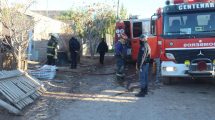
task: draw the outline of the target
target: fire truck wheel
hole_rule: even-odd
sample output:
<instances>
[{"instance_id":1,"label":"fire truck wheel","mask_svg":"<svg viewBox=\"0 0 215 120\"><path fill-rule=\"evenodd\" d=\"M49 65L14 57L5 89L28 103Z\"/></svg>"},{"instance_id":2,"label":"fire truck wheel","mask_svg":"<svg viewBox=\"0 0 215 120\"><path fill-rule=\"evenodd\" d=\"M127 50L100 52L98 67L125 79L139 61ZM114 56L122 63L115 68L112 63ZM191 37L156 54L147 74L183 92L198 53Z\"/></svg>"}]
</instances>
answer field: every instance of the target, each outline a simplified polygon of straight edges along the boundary
<instances>
[{"instance_id":1,"label":"fire truck wheel","mask_svg":"<svg viewBox=\"0 0 215 120\"><path fill-rule=\"evenodd\" d=\"M162 83L165 85L171 85L172 83L172 78L170 77L165 77L162 79Z\"/></svg>"}]
</instances>

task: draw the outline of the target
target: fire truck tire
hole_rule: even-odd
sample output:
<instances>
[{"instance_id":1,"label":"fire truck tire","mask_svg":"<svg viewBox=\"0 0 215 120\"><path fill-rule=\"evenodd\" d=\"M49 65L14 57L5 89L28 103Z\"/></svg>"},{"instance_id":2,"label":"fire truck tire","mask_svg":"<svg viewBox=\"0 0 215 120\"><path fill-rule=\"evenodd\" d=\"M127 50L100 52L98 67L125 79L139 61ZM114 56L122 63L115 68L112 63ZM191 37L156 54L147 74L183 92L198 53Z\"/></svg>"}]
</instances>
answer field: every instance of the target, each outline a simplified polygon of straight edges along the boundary
<instances>
[{"instance_id":1,"label":"fire truck tire","mask_svg":"<svg viewBox=\"0 0 215 120\"><path fill-rule=\"evenodd\" d=\"M172 83L172 78L170 77L165 77L162 79L162 83L165 85L171 85Z\"/></svg>"}]
</instances>

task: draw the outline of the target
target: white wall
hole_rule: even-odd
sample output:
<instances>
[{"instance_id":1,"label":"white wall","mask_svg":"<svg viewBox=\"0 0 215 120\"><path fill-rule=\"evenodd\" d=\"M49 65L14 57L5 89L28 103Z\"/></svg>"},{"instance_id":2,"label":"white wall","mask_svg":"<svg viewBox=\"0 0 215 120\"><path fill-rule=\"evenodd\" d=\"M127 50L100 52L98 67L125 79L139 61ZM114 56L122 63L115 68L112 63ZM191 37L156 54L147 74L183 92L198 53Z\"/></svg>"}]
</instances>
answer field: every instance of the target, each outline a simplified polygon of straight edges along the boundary
<instances>
[{"instance_id":1,"label":"white wall","mask_svg":"<svg viewBox=\"0 0 215 120\"><path fill-rule=\"evenodd\" d=\"M49 34L52 33L57 33L61 34L65 33L64 29L65 27L69 27L69 24L64 23L60 21L52 19L48 17L43 16L39 14L31 12L27 13L34 17L34 22L35 22L34 26L33 39L32 46L32 50L30 59L36 61L45 61L46 59L46 53L47 43L49 39Z\"/></svg>"}]
</instances>

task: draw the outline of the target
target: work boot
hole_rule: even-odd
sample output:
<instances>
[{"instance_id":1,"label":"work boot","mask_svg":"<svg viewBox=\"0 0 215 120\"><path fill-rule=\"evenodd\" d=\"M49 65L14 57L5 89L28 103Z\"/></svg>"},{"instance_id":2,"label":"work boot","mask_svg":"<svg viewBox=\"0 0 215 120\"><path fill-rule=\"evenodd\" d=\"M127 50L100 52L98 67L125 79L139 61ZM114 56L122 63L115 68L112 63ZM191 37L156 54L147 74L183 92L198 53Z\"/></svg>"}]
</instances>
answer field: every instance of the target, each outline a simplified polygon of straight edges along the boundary
<instances>
[{"instance_id":1,"label":"work boot","mask_svg":"<svg viewBox=\"0 0 215 120\"><path fill-rule=\"evenodd\" d=\"M148 93L148 87L147 85L144 89L145 95L149 94Z\"/></svg>"},{"instance_id":2,"label":"work boot","mask_svg":"<svg viewBox=\"0 0 215 120\"><path fill-rule=\"evenodd\" d=\"M145 88L141 88L140 92L134 96L138 97L145 97L146 93L145 92Z\"/></svg>"}]
</instances>

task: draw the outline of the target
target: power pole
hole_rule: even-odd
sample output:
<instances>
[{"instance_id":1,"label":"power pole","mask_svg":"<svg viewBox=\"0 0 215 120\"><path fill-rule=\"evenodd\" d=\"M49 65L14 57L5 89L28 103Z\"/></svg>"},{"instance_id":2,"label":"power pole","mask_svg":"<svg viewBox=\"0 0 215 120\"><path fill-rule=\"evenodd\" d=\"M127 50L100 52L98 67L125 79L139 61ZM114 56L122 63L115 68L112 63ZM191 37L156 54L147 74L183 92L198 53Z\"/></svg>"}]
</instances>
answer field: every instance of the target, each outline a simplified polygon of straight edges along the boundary
<instances>
[{"instance_id":1,"label":"power pole","mask_svg":"<svg viewBox=\"0 0 215 120\"><path fill-rule=\"evenodd\" d=\"M117 21L119 18L119 0L118 0L117 5Z\"/></svg>"},{"instance_id":2,"label":"power pole","mask_svg":"<svg viewBox=\"0 0 215 120\"><path fill-rule=\"evenodd\" d=\"M46 0L46 16L49 17L48 10L48 0Z\"/></svg>"}]
</instances>

